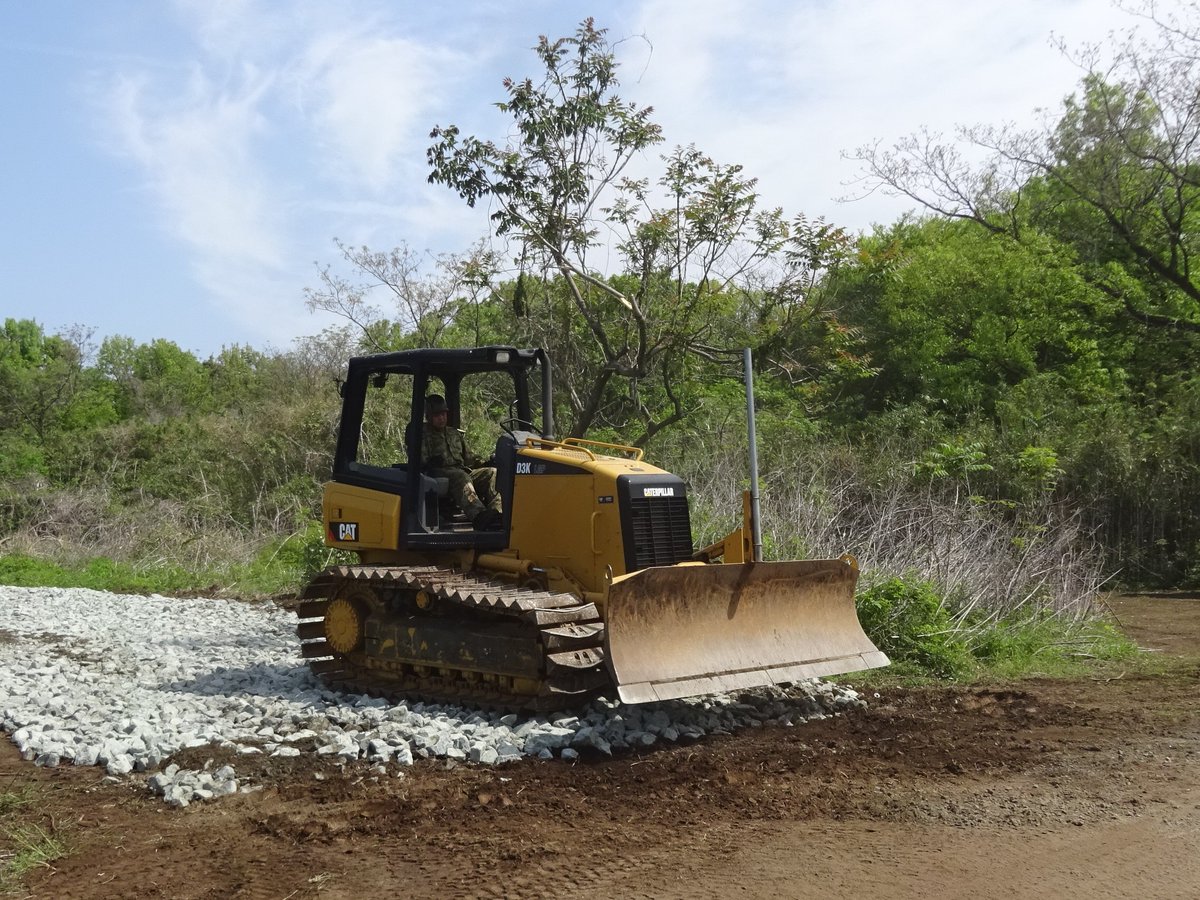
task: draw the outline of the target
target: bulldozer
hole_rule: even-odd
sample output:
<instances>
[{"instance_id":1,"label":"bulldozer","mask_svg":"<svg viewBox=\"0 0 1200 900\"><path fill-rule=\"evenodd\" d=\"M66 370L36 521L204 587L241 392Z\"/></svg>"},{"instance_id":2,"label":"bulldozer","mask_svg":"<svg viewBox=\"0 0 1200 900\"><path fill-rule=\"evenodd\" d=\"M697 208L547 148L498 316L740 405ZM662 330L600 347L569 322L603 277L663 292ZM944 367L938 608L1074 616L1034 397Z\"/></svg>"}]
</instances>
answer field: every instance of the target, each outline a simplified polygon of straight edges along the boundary
<instances>
[{"instance_id":1,"label":"bulldozer","mask_svg":"<svg viewBox=\"0 0 1200 900\"><path fill-rule=\"evenodd\" d=\"M302 656L330 684L373 694L529 712L574 708L600 695L640 703L771 685L883 666L889 662L862 631L853 602L859 567L853 558L766 562L755 539L757 503L744 496L741 525L708 547L694 547L686 481L646 462L642 449L578 437L554 438L551 360L543 349L490 346L462 349L419 349L353 357L340 388L342 406L331 479L322 489L325 545L356 555L358 563L328 566L302 589L297 608ZM487 530L477 530L448 495L447 479L421 465L425 399L436 391L449 410L449 427L459 428L468 403L495 432L493 465L503 513Z\"/></svg>"}]
</instances>

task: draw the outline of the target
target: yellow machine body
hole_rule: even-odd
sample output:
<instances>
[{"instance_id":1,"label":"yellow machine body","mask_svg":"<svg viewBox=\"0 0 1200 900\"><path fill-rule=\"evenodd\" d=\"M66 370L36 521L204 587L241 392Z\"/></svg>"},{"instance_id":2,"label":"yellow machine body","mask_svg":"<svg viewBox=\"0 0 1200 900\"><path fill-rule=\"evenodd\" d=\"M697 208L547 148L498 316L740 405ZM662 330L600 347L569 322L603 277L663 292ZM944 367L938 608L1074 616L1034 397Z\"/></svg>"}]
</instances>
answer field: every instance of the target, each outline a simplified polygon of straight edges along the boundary
<instances>
[{"instance_id":1,"label":"yellow machine body","mask_svg":"<svg viewBox=\"0 0 1200 900\"><path fill-rule=\"evenodd\" d=\"M324 485L322 506L325 532L325 541L328 546L354 550L360 553L374 551L396 551L399 547L402 502L399 495L359 486L329 482Z\"/></svg>"},{"instance_id":2,"label":"yellow machine body","mask_svg":"<svg viewBox=\"0 0 1200 900\"><path fill-rule=\"evenodd\" d=\"M886 665L887 659L864 634L855 612L854 591L859 568L852 558L775 562L753 562L749 539L749 504L743 504L743 525L707 549L692 551L684 482L643 460L641 450L581 440L554 441L528 436L515 454L506 546L485 552L469 548L438 549L406 547L401 495L333 481L326 485L323 504L326 540L330 546L357 551L363 562L376 566L440 565L569 594L595 605L603 635L603 663L621 699L635 703L781 683Z\"/></svg>"}]
</instances>

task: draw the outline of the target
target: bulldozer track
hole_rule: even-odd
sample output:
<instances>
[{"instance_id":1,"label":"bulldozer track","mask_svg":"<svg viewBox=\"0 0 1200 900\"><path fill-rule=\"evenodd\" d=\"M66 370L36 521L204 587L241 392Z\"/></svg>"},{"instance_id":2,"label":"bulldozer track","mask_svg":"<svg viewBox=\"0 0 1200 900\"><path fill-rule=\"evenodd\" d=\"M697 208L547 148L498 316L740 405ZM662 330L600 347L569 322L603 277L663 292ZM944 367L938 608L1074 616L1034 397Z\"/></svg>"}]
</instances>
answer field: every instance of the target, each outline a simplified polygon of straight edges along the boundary
<instances>
[{"instance_id":1,"label":"bulldozer track","mask_svg":"<svg viewBox=\"0 0 1200 900\"><path fill-rule=\"evenodd\" d=\"M301 650L311 669L333 688L370 694L393 700L422 700L526 712L557 710L581 705L612 684L604 665L605 628L595 604L566 593L517 586L477 574L436 566L356 566L333 566L314 578L302 592L296 609ZM488 671L484 664L468 668L434 658L422 661L390 659L361 650L340 654L329 644L326 614L332 600L361 588L368 589L374 620L390 627L448 621L469 630L472 626L502 630L538 648L537 673L534 678L517 678L503 671Z\"/></svg>"}]
</instances>

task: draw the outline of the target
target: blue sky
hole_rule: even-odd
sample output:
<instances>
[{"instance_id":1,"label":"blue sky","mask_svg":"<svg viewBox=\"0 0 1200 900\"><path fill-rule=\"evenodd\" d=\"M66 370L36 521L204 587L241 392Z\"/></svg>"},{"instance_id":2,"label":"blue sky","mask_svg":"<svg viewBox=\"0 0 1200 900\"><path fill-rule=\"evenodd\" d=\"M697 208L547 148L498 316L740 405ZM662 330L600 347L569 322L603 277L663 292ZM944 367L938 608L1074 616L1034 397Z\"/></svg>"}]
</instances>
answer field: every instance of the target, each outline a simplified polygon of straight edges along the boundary
<instances>
[{"instance_id":1,"label":"blue sky","mask_svg":"<svg viewBox=\"0 0 1200 900\"><path fill-rule=\"evenodd\" d=\"M382 250L401 244L435 252L464 250L487 232L486 212L468 209L446 188L426 184L425 150L432 125L458 124L467 132L502 141L505 122L491 105L503 96L502 78L538 74L531 48L538 34L566 35L589 14L619 42L623 97L654 106L669 147L693 143L722 163L740 162L758 181L764 203L860 230L896 219L909 205L881 195L840 204L856 171L839 153L879 138L888 142L923 126L949 133L955 124L1033 122L1038 108L1056 108L1081 75L1049 42L1054 33L1076 46L1133 23L1105 0L764 0L756 2L701 0L427 3L374 0L176 0L11 1L0 3L0 119L4 122L0 171L0 317L36 318L50 333L78 325L144 342L163 337L205 357L232 343L281 349L330 323L305 309L303 288L317 286L316 266L340 262L333 238Z\"/></svg>"}]
</instances>

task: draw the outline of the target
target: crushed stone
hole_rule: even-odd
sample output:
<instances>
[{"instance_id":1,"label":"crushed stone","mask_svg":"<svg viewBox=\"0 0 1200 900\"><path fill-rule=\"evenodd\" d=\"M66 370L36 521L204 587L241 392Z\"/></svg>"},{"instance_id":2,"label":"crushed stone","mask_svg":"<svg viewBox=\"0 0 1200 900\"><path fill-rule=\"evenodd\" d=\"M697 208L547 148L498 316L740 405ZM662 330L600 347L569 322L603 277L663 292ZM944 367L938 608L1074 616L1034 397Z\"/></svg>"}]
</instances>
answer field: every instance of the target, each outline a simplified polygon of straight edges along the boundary
<instances>
[{"instance_id":1,"label":"crushed stone","mask_svg":"<svg viewBox=\"0 0 1200 900\"><path fill-rule=\"evenodd\" d=\"M817 679L777 688L629 706L603 698L574 713L523 716L421 702L394 704L380 698L331 690L313 675L300 656L293 614L272 604L114 594L86 589L0 587L0 723L25 759L39 766L75 765L100 766L113 778L139 777L169 805L179 807L261 787L240 782L232 765L211 772L180 769L162 762L181 750L214 745L245 756L297 757L309 753L343 763L362 761L396 773L419 758L495 766L525 757L576 760L581 749L608 754L765 725L794 726L866 705L853 689Z\"/></svg>"}]
</instances>

